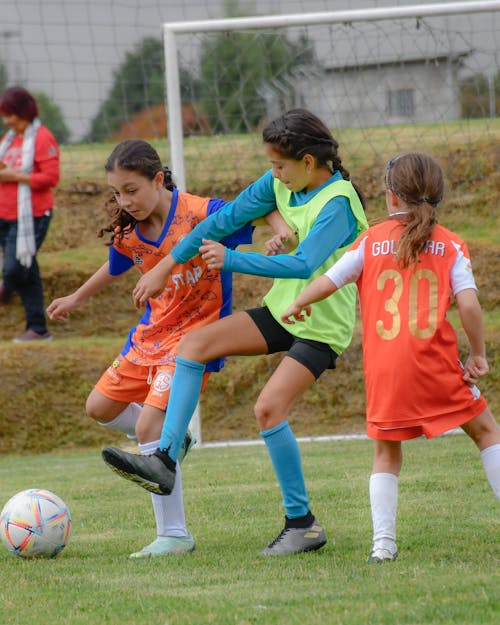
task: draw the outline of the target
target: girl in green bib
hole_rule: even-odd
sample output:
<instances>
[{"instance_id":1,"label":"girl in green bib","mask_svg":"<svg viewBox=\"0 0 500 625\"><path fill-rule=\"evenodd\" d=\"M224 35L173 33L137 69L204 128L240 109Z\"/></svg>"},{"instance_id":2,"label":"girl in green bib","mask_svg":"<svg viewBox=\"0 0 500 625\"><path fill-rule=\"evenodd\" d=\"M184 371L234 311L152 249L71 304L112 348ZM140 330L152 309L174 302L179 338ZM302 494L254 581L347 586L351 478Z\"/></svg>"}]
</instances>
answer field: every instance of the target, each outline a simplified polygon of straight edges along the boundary
<instances>
[{"instance_id":1,"label":"girl in green bib","mask_svg":"<svg viewBox=\"0 0 500 625\"><path fill-rule=\"evenodd\" d=\"M326 543L325 532L311 512L303 472L299 447L287 419L295 402L326 369L334 369L337 358L351 342L355 319L356 289L354 285L338 291L324 302L312 321L288 326L281 321L280 314L315 277L324 273L367 226L361 199L338 155L338 144L322 121L306 109L293 109L269 123L263 131L264 149L272 168L221 210L201 223L173 249L171 253L140 279L133 293L138 306L161 291L174 267L200 252L210 268L273 277L274 281L261 306L231 315L189 333L180 341L169 403L158 450L152 456L139 456L114 448L103 449L104 461L122 476L159 493L168 494L175 483L175 462L199 396L205 363L222 356L286 353L260 394L254 409L261 433L269 452L282 492L286 518L283 530L263 551L263 555L284 555L319 549ZM298 244L293 252L268 255L234 252L215 242L242 226L276 208L296 235Z\"/></svg>"}]
</instances>

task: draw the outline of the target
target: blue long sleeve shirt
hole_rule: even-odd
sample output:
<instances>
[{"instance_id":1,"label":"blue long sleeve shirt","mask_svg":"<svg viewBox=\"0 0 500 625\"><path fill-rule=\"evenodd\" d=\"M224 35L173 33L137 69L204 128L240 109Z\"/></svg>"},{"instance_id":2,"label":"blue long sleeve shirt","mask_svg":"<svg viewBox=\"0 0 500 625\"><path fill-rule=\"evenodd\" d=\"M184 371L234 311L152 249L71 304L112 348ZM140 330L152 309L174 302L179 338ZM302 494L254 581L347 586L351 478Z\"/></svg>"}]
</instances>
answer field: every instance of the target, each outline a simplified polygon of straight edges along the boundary
<instances>
[{"instance_id":1,"label":"blue long sleeve shirt","mask_svg":"<svg viewBox=\"0 0 500 625\"><path fill-rule=\"evenodd\" d=\"M329 201L320 212L317 219L307 237L299 243L294 255L283 254L274 256L266 256L256 253L242 253L231 250L226 250L223 270L277 278L308 278L335 250L352 242L356 236L356 220L347 199L341 195ZM172 257L179 263L184 263L198 252L203 239L219 240L247 223L265 215L277 208L272 174L270 170L220 210L202 222L172 250ZM309 192L293 192L290 199L290 205L298 210L316 194L327 185L342 178L340 172L335 172L330 179L321 186Z\"/></svg>"}]
</instances>

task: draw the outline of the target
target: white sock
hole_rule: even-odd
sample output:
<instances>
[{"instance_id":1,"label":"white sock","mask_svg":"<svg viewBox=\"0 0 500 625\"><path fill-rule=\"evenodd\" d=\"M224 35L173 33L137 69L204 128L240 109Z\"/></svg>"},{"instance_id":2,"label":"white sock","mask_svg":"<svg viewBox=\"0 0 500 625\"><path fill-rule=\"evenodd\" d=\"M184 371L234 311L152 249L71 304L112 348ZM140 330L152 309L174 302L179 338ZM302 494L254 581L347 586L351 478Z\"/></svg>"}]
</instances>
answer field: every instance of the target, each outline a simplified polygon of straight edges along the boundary
<instances>
[{"instance_id":1,"label":"white sock","mask_svg":"<svg viewBox=\"0 0 500 625\"><path fill-rule=\"evenodd\" d=\"M183 498L181 466L177 461L176 468L176 476L174 488L171 494L166 496L152 493L151 496L157 529L157 536L185 537L189 535L186 525ZM159 440L138 445L142 455L150 455L158 448Z\"/></svg>"},{"instance_id":2,"label":"white sock","mask_svg":"<svg viewBox=\"0 0 500 625\"><path fill-rule=\"evenodd\" d=\"M487 478L492 488L497 499L500 500L500 444L494 444L484 449L480 452L483 465Z\"/></svg>"},{"instance_id":3,"label":"white sock","mask_svg":"<svg viewBox=\"0 0 500 625\"><path fill-rule=\"evenodd\" d=\"M369 490L373 527L373 549L380 548L387 549L393 553L397 550L396 543L396 520L398 497L398 478L395 474L389 473L375 473L370 476Z\"/></svg>"},{"instance_id":4,"label":"white sock","mask_svg":"<svg viewBox=\"0 0 500 625\"><path fill-rule=\"evenodd\" d=\"M121 432L127 435L127 437L135 439L136 438L135 431L135 427L139 416L142 410L141 404L137 403L130 403L116 418L108 422L97 422L102 426Z\"/></svg>"}]
</instances>

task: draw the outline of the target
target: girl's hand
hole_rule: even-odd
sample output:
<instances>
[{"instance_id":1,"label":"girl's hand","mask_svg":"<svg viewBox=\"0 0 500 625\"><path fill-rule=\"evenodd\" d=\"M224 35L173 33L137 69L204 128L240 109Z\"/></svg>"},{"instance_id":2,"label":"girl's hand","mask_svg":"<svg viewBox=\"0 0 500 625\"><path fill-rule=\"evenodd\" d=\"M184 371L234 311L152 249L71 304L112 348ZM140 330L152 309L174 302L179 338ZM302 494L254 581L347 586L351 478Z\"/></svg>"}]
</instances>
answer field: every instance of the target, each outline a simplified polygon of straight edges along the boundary
<instances>
[{"instance_id":1,"label":"girl's hand","mask_svg":"<svg viewBox=\"0 0 500 625\"><path fill-rule=\"evenodd\" d=\"M266 251L266 255L269 256L288 253L296 247L298 243L297 239L294 234L290 232L276 234L269 240L264 243Z\"/></svg>"},{"instance_id":2,"label":"girl's hand","mask_svg":"<svg viewBox=\"0 0 500 625\"><path fill-rule=\"evenodd\" d=\"M19 177L21 172L20 172L9 167L0 168L0 182L19 182Z\"/></svg>"},{"instance_id":3,"label":"girl's hand","mask_svg":"<svg viewBox=\"0 0 500 625\"><path fill-rule=\"evenodd\" d=\"M74 294L72 294L67 296L53 300L49 305L46 310L49 319L57 321L67 321L70 312L78 308L78 303Z\"/></svg>"},{"instance_id":4,"label":"girl's hand","mask_svg":"<svg viewBox=\"0 0 500 625\"><path fill-rule=\"evenodd\" d=\"M465 364L464 369L463 380L468 384L473 385L477 383L479 379L488 373L489 369L487 362L485 357L481 356L476 356L470 355L467 360Z\"/></svg>"},{"instance_id":5,"label":"girl's hand","mask_svg":"<svg viewBox=\"0 0 500 625\"><path fill-rule=\"evenodd\" d=\"M165 270L157 265L141 276L133 291L133 297L136 308L144 307L148 299L158 297L164 289L169 277L170 273L165 277Z\"/></svg>"},{"instance_id":6,"label":"girl's hand","mask_svg":"<svg viewBox=\"0 0 500 625\"><path fill-rule=\"evenodd\" d=\"M271 256L281 254L285 252L284 237L280 234L275 234L272 238L264 243L266 251L266 256Z\"/></svg>"},{"instance_id":7,"label":"girl's hand","mask_svg":"<svg viewBox=\"0 0 500 625\"><path fill-rule=\"evenodd\" d=\"M210 270L221 270L223 269L226 247L219 243L206 239L202 239L203 244L199 249L200 254Z\"/></svg>"},{"instance_id":8,"label":"girl's hand","mask_svg":"<svg viewBox=\"0 0 500 625\"><path fill-rule=\"evenodd\" d=\"M302 311L305 311L307 317L311 315L311 305L301 306L294 303L281 315L281 319L284 323L289 324L293 324L296 322L291 319L293 317L298 321L305 321L305 317Z\"/></svg>"}]
</instances>

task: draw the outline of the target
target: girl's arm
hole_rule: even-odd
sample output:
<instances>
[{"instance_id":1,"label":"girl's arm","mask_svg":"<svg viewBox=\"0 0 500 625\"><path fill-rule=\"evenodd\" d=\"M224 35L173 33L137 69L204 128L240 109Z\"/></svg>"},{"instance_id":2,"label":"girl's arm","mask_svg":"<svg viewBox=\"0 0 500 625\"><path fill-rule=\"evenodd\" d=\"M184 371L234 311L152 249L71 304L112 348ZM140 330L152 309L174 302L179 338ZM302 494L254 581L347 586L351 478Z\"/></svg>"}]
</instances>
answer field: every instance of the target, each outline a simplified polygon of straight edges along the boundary
<instances>
[{"instance_id":1,"label":"girl's arm","mask_svg":"<svg viewBox=\"0 0 500 625\"><path fill-rule=\"evenodd\" d=\"M327 275L322 275L311 282L297 297L293 303L281 316L281 320L288 324L296 323L290 318L294 316L297 321L304 321L304 316L301 311L305 311L307 316L311 316L311 304L324 299L339 289Z\"/></svg>"},{"instance_id":2,"label":"girl's arm","mask_svg":"<svg viewBox=\"0 0 500 625\"><path fill-rule=\"evenodd\" d=\"M204 238L208 238L217 241L241 228L248 223L273 211L276 207L272 175L270 171L238 195L233 201L228 203L202 221L164 258L153 268L142 276L133 291L133 297L137 308L143 306L148 298L158 296L163 290L172 271L177 264L184 264L199 253L199 248Z\"/></svg>"},{"instance_id":3,"label":"girl's arm","mask_svg":"<svg viewBox=\"0 0 500 625\"><path fill-rule=\"evenodd\" d=\"M92 296L107 287L117 279L120 275L111 275L109 272L109 261L106 261L88 280L73 293L64 297L53 300L47 308L47 314L51 320L65 321L71 312L82 305Z\"/></svg>"},{"instance_id":4,"label":"girl's arm","mask_svg":"<svg viewBox=\"0 0 500 625\"><path fill-rule=\"evenodd\" d=\"M228 271L278 278L309 278L320 265L337 249L354 241L357 227L356 220L350 208L348 200L343 197L336 197L323 208L306 238L300 242L293 255L281 254L274 256L265 256L254 252L243 253L227 249L207 240L200 249L200 253L207 262L210 269L222 269Z\"/></svg>"},{"instance_id":5,"label":"girl's arm","mask_svg":"<svg viewBox=\"0 0 500 625\"><path fill-rule=\"evenodd\" d=\"M455 296L462 325L467 336L470 346L470 354L465 362L463 380L470 384L475 384L482 376L486 375L489 369L485 353L484 328L483 323L482 312L475 289L469 288L456 293Z\"/></svg>"}]
</instances>

